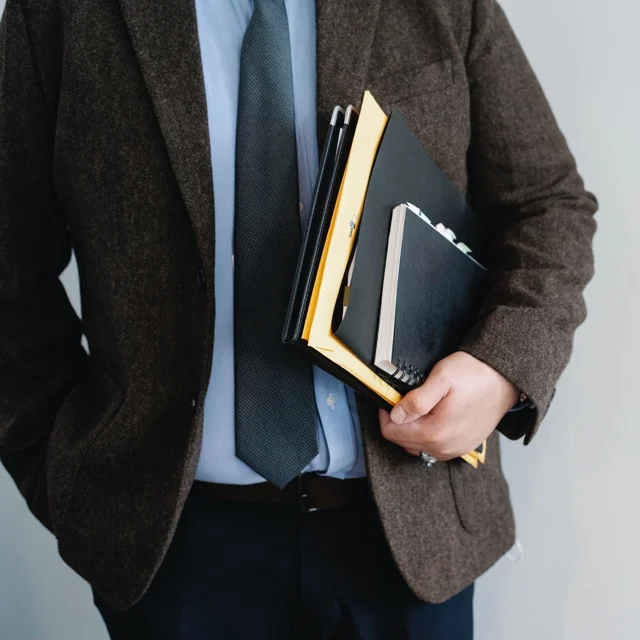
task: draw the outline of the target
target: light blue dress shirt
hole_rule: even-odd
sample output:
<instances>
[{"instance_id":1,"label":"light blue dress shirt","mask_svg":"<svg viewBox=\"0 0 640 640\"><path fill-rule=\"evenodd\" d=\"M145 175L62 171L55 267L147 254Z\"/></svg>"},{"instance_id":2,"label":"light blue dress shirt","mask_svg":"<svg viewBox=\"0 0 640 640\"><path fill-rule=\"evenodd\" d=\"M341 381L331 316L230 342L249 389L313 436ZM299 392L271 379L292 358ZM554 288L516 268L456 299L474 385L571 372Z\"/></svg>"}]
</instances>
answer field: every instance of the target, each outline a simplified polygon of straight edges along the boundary
<instances>
[{"instance_id":1,"label":"light blue dress shirt","mask_svg":"<svg viewBox=\"0 0 640 640\"><path fill-rule=\"evenodd\" d=\"M216 306L214 342L211 376L205 401L203 442L196 478L205 481L232 484L260 483L264 479L235 456L233 239L235 175L235 148L241 44L253 10L253 0L196 0L196 8L209 122L214 189L215 219L215 298ZM318 169L318 154L316 132L316 59L315 0L286 0L291 44L299 178L300 212L304 228ZM363 477L366 473L354 391L315 366L313 371L317 410L319 453L306 470L341 478Z\"/></svg>"}]
</instances>

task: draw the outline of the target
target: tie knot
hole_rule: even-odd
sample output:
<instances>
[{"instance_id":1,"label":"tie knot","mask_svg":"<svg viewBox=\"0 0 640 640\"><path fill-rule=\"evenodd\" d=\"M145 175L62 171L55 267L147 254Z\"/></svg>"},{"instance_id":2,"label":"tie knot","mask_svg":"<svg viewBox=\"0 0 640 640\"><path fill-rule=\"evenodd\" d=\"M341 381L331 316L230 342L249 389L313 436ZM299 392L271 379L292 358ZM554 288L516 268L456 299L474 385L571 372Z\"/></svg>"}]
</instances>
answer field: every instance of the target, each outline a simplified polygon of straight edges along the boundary
<instances>
[{"instance_id":1,"label":"tie knot","mask_svg":"<svg viewBox=\"0 0 640 640\"><path fill-rule=\"evenodd\" d=\"M275 21L278 24L286 22L286 15L285 0L254 0L254 8L251 20L251 23L260 22L264 20L271 22Z\"/></svg>"},{"instance_id":2,"label":"tie knot","mask_svg":"<svg viewBox=\"0 0 640 640\"><path fill-rule=\"evenodd\" d=\"M277 7L279 8L284 6L286 0L254 0L254 8L268 8L269 6L273 7Z\"/></svg>"}]
</instances>

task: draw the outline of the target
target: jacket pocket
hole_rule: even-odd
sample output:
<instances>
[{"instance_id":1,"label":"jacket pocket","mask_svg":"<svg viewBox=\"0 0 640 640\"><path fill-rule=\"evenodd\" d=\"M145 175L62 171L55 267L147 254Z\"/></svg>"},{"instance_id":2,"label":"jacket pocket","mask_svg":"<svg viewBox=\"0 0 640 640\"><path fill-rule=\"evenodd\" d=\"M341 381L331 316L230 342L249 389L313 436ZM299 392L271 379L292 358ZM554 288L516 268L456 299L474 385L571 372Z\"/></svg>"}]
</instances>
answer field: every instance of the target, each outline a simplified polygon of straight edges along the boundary
<instances>
[{"instance_id":1,"label":"jacket pocket","mask_svg":"<svg viewBox=\"0 0 640 640\"><path fill-rule=\"evenodd\" d=\"M69 501L82 460L90 444L106 426L111 423L123 403L125 394L120 384L94 359L90 357L88 366L81 373L76 383L69 393L57 414L49 445L46 466L49 506L53 527L56 535L62 530Z\"/></svg>"},{"instance_id":2,"label":"jacket pocket","mask_svg":"<svg viewBox=\"0 0 640 640\"><path fill-rule=\"evenodd\" d=\"M499 435L495 431L487 441L485 464L480 464L477 469L461 460L455 460L448 463L453 494L459 518L464 529L471 534L482 530L489 521L503 515L511 509L508 485L501 469Z\"/></svg>"},{"instance_id":3,"label":"jacket pocket","mask_svg":"<svg viewBox=\"0 0 640 640\"><path fill-rule=\"evenodd\" d=\"M448 58L429 63L393 69L386 69L382 72L371 76L369 86L374 97L379 103L387 108L415 97L445 90L454 84L453 60Z\"/></svg>"}]
</instances>

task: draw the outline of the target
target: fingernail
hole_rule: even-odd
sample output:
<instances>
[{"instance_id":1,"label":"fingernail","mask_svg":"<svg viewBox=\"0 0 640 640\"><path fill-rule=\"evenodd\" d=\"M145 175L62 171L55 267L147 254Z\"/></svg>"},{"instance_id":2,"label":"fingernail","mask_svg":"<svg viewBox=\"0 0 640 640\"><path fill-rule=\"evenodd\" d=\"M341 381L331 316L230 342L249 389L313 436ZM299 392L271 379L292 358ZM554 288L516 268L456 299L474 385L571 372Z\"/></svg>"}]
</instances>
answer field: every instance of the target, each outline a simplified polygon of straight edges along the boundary
<instances>
[{"instance_id":1,"label":"fingernail","mask_svg":"<svg viewBox=\"0 0 640 640\"><path fill-rule=\"evenodd\" d=\"M406 412L401 405L397 405L392 411L390 415L391 420L396 424L402 424L405 420L407 416Z\"/></svg>"}]
</instances>

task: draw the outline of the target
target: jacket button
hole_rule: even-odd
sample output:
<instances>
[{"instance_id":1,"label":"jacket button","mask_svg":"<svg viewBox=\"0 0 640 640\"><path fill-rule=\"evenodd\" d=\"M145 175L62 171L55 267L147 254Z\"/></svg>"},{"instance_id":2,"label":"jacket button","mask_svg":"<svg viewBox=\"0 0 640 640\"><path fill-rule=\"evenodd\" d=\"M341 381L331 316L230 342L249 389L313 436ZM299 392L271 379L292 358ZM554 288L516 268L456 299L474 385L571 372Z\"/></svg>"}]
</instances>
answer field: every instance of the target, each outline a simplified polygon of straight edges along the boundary
<instances>
[{"instance_id":1,"label":"jacket button","mask_svg":"<svg viewBox=\"0 0 640 640\"><path fill-rule=\"evenodd\" d=\"M189 403L192 410L196 411L198 404L198 399L196 395L192 396Z\"/></svg>"},{"instance_id":2,"label":"jacket button","mask_svg":"<svg viewBox=\"0 0 640 640\"><path fill-rule=\"evenodd\" d=\"M197 273L197 284L198 288L202 290L205 288L206 284L206 279L205 272L203 268L198 268Z\"/></svg>"}]
</instances>

